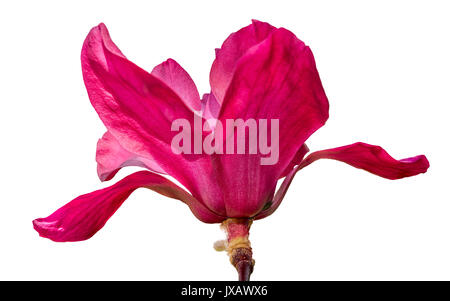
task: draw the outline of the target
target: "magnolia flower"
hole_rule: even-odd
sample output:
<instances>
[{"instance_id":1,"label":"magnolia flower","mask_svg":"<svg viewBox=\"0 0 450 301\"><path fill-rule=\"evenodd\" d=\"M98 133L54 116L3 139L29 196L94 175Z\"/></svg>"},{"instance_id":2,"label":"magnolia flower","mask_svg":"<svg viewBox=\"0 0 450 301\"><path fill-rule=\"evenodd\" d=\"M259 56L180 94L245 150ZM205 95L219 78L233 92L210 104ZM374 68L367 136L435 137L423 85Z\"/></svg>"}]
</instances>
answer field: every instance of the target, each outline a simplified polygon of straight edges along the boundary
<instances>
[{"instance_id":1,"label":"magnolia flower","mask_svg":"<svg viewBox=\"0 0 450 301\"><path fill-rule=\"evenodd\" d=\"M107 130L98 142L96 155L98 175L102 181L110 180L124 166L139 166L149 170L131 174L109 187L79 196L47 217L33 220L34 227L41 236L58 242L86 240L98 232L134 190L144 187L185 203L199 220L206 223L221 223L228 239L215 243L216 250L226 250L238 272L240 280L248 280L252 272L254 263L248 235L252 221L267 217L277 209L296 173L318 159L334 159L388 179L398 179L426 172L429 164L424 155L398 160L394 159L381 147L360 142L345 146L314 152L304 158L309 151L304 141L327 121L329 104L320 80L311 50L290 31L254 20L251 25L231 34L217 51L210 73L211 92L201 98L191 77L176 61L169 59L154 68L150 74L127 59L113 42L105 25L101 24L91 30L83 44L81 56L83 76L90 100ZM214 123L230 119L255 120L278 120L278 158L275 164L261 164L262 153L176 153L171 146L175 133L172 126L175 120L186 120L192 124L199 116L201 121L201 139L213 132L219 132ZM170 181L162 175L170 175L182 184L184 189ZM222 137L224 144L230 141L229 133ZM278 180L284 181L276 192Z\"/></svg>"}]
</instances>

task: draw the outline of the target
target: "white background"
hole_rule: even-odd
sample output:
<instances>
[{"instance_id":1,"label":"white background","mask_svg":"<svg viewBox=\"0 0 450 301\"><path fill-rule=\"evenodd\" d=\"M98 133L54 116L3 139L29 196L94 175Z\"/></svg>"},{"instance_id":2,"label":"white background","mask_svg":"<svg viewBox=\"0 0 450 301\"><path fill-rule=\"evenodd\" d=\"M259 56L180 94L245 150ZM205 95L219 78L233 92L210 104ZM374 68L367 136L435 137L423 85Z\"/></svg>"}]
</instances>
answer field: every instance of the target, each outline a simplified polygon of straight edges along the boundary
<instances>
[{"instance_id":1,"label":"white background","mask_svg":"<svg viewBox=\"0 0 450 301\"><path fill-rule=\"evenodd\" d=\"M324 160L314 163L297 175L283 203L273 216L253 224L251 238L256 263L253 280L450 280L449 155L450 72L449 7L445 1L379 1L370 3L359 1L291 1L214 1L122 1L3 1L0 5L0 154L2 159L0 178L0 280L235 280L236 273L225 254L214 252L212 242L225 237L217 224L204 224L196 220L185 205L148 190L139 190L130 197L100 232L88 241L76 243L56 243L38 236L32 227L32 219L46 216L78 195L111 185L99 182L96 174L95 145L105 129L90 104L83 84L79 59L82 43L90 28L103 21L108 27L113 39L129 59L148 70L169 57L174 58L190 73L201 93L209 92L208 76L216 47L232 32L249 24L252 17L289 29L312 48L330 104L330 118L326 125L310 138L308 145L312 151L361 141L382 146L397 159L425 153L432 165L426 174L397 181L383 179L336 161ZM138 169L126 168L117 175L113 182Z\"/></svg>"}]
</instances>

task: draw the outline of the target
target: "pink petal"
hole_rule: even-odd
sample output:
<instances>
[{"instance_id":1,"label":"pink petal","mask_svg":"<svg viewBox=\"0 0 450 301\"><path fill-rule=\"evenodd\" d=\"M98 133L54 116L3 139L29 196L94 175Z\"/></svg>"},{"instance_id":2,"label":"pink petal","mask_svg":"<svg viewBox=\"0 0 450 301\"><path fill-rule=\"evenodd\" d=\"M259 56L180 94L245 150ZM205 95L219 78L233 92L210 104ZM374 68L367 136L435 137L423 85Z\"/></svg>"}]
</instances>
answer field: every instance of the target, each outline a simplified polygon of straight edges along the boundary
<instances>
[{"instance_id":1,"label":"pink petal","mask_svg":"<svg viewBox=\"0 0 450 301\"><path fill-rule=\"evenodd\" d=\"M128 166L137 166L146 168L159 173L165 173L163 169L153 160L141 157L128 151L122 147L117 139L113 135L108 132L106 132L97 144L97 150L96 154L97 168L98 175L101 181L107 181L113 178L116 173L123 167Z\"/></svg>"},{"instance_id":2,"label":"pink petal","mask_svg":"<svg viewBox=\"0 0 450 301\"><path fill-rule=\"evenodd\" d=\"M224 197L227 201L227 214L231 216L255 214L263 207L265 202L271 199L271 194L277 181L284 173L300 148L309 136L324 124L328 117L328 102L317 71L312 53L308 47L287 30L281 28L273 31L267 39L248 50L239 60L222 105L219 119L225 124L227 119L268 119L268 123L273 119L279 119L279 161L273 165L261 165L261 155L224 155L220 157L222 166L221 174Z\"/></svg>"},{"instance_id":3,"label":"pink petal","mask_svg":"<svg viewBox=\"0 0 450 301\"><path fill-rule=\"evenodd\" d=\"M220 105L217 100L212 93L207 93L205 94L204 94L201 101L202 109L202 114L203 118L207 120L210 119L217 119L220 109Z\"/></svg>"},{"instance_id":4,"label":"pink petal","mask_svg":"<svg viewBox=\"0 0 450 301\"><path fill-rule=\"evenodd\" d=\"M362 169L379 176L382 177L393 180L416 175L427 171L429 164L427 158L423 155L397 160L391 157L384 149L379 146L359 142L353 144L331 149L323 150L311 153L302 163L303 168L304 167L319 159L332 159L344 162L354 167Z\"/></svg>"},{"instance_id":5,"label":"pink petal","mask_svg":"<svg viewBox=\"0 0 450 301\"><path fill-rule=\"evenodd\" d=\"M210 82L213 92L219 103L222 103L227 89L232 79L235 68L238 61L250 48L264 40L276 28L267 23L253 20L251 25L247 26L232 34L225 40L221 48L216 50L216 58L212 66L210 74Z\"/></svg>"},{"instance_id":6,"label":"pink petal","mask_svg":"<svg viewBox=\"0 0 450 301\"><path fill-rule=\"evenodd\" d=\"M213 168L210 157L205 155L176 155L171 148L171 143L174 136L179 133L171 130L172 122L177 119L186 119L192 126L194 117L194 112L168 85L156 76L148 73L126 59L112 41L104 24L101 24L91 30L84 43L81 56L84 81L92 104L111 135L118 140L122 148L138 157L154 161L164 171L175 178L184 186L198 199L203 202L203 195L215 189L217 194L219 190L210 176ZM223 206L213 201L212 207L220 211Z\"/></svg>"},{"instance_id":7,"label":"pink petal","mask_svg":"<svg viewBox=\"0 0 450 301\"><path fill-rule=\"evenodd\" d=\"M192 79L189 75L174 59L169 59L157 66L152 70L151 74L158 78L162 81L176 93L179 94L178 95L192 111L200 111L201 107L200 97L197 89Z\"/></svg>"},{"instance_id":8,"label":"pink petal","mask_svg":"<svg viewBox=\"0 0 450 301\"><path fill-rule=\"evenodd\" d=\"M135 189L143 187L153 190L168 197L180 200L188 205L196 217L200 220L207 223L215 223L223 221L225 219L216 215L210 211L188 193L179 187L163 177L146 171L142 171L133 174L123 179L112 186L80 196L65 205L46 218L40 218L33 221L34 228L42 236L58 242L71 241L79 241L88 239L103 227L107 221L116 211Z\"/></svg>"},{"instance_id":9,"label":"pink petal","mask_svg":"<svg viewBox=\"0 0 450 301\"><path fill-rule=\"evenodd\" d=\"M429 163L426 157L423 155L397 160L391 157L384 149L379 146L359 142L353 144L331 149L323 150L311 153L303 162L288 174L276 194L269 209L260 213L256 218L261 219L273 213L280 204L296 173L313 162L319 159L332 159L344 162L354 167L365 170L381 177L393 180L418 175L416 174L425 173L429 167Z\"/></svg>"}]
</instances>

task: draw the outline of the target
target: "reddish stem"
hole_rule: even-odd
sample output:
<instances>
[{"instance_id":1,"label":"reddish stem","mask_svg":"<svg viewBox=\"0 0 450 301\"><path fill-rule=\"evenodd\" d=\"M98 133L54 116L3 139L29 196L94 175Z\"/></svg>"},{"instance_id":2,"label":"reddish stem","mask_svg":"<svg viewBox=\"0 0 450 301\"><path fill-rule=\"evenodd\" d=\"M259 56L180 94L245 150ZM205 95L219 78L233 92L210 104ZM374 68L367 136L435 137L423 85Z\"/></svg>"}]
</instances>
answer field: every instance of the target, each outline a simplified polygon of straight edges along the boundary
<instances>
[{"instance_id":1,"label":"reddish stem","mask_svg":"<svg viewBox=\"0 0 450 301\"><path fill-rule=\"evenodd\" d=\"M243 261L241 261L236 264L236 268L238 272L238 280L241 281L250 281L250 276L253 270L253 264L251 261L245 260Z\"/></svg>"}]
</instances>

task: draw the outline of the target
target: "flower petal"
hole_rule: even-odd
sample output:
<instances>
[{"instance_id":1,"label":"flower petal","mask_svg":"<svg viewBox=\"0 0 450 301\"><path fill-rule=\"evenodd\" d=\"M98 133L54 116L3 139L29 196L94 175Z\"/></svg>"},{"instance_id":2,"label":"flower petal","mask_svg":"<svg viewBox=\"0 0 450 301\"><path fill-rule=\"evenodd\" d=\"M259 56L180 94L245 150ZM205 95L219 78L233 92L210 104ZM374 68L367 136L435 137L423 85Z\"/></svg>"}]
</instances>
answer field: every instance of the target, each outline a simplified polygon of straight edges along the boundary
<instances>
[{"instance_id":1,"label":"flower petal","mask_svg":"<svg viewBox=\"0 0 450 301\"><path fill-rule=\"evenodd\" d=\"M309 151L309 149L306 144L303 144L300 148L295 155L294 159L290 162L288 166L285 170L280 177L281 178L282 178L288 175L295 167L297 165L301 163L304 157Z\"/></svg>"},{"instance_id":2,"label":"flower petal","mask_svg":"<svg viewBox=\"0 0 450 301\"><path fill-rule=\"evenodd\" d=\"M172 91L169 87L155 76L146 72L126 59L112 42L105 26L101 24L91 30L84 43L81 56L84 81L91 101L99 116L110 132L126 150L146 158L149 153L170 149L170 142L172 137L170 128L172 121L178 118L192 118L192 112L183 102L176 93Z\"/></svg>"},{"instance_id":3,"label":"flower petal","mask_svg":"<svg viewBox=\"0 0 450 301\"><path fill-rule=\"evenodd\" d=\"M151 74L155 76L165 83L169 87L179 96L192 111L200 111L201 107L200 97L197 89L192 79L189 75L174 59L169 59L157 66L152 70Z\"/></svg>"},{"instance_id":4,"label":"flower petal","mask_svg":"<svg viewBox=\"0 0 450 301\"><path fill-rule=\"evenodd\" d=\"M201 192L205 191L214 185L213 180L208 176L212 171L211 158L203 154L186 155L173 153L171 146L172 140L178 133L171 130L173 121L177 119L186 120L190 125L194 124L194 113L174 91L165 83L156 76L146 72L125 58L118 48L114 45L104 24L101 24L91 30L84 43L81 56L84 81L92 104L111 135L118 140L121 146L127 151L139 157L155 161L165 172L176 179L194 195L198 200L203 201L199 196ZM194 129L190 129L192 138ZM192 170L201 171L196 173Z\"/></svg>"},{"instance_id":5,"label":"flower petal","mask_svg":"<svg viewBox=\"0 0 450 301\"><path fill-rule=\"evenodd\" d=\"M207 122L211 131L214 131L217 121L218 115L220 111L220 105L214 96L212 92L210 93L205 93L202 98L201 103L202 107L201 111L201 115Z\"/></svg>"},{"instance_id":6,"label":"flower petal","mask_svg":"<svg viewBox=\"0 0 450 301\"><path fill-rule=\"evenodd\" d=\"M220 109L220 105L212 93L205 93L202 98L201 102L202 108L202 114L203 118L207 120L212 119L217 119Z\"/></svg>"},{"instance_id":7,"label":"flower petal","mask_svg":"<svg viewBox=\"0 0 450 301\"><path fill-rule=\"evenodd\" d=\"M227 89L232 79L235 68L238 61L250 48L264 40L276 28L267 23L252 20L252 24L243 28L236 32L231 34L224 42L221 48L216 50L216 57L211 69L210 76L210 82L213 92L219 103L222 103Z\"/></svg>"},{"instance_id":8,"label":"flower petal","mask_svg":"<svg viewBox=\"0 0 450 301\"><path fill-rule=\"evenodd\" d=\"M324 124L328 117L328 102L317 71L312 53L308 47L287 30L281 28L275 30L267 39L248 50L244 56L240 58L229 86L218 118L224 125L227 119L257 120L268 119L268 124L277 119L279 123L279 158L275 165L261 165L262 155L224 155L220 157L223 168L221 177L227 181L223 186L225 197L227 201L227 214L231 216L242 214L256 214L264 205L265 201L271 199L270 193L278 180L284 173L300 148L309 136Z\"/></svg>"},{"instance_id":9,"label":"flower petal","mask_svg":"<svg viewBox=\"0 0 450 301\"><path fill-rule=\"evenodd\" d=\"M397 160L391 157L384 149L379 146L359 142L350 145L314 152L304 159L302 163L289 173L276 193L270 208L260 213L255 219L261 219L273 213L280 204L296 173L313 162L319 159L332 159L344 162L354 167L365 170L381 177L393 180L418 175L416 174L425 173L429 167L429 163L426 157L423 155Z\"/></svg>"},{"instance_id":10,"label":"flower petal","mask_svg":"<svg viewBox=\"0 0 450 301\"><path fill-rule=\"evenodd\" d=\"M143 167L156 172L164 174L164 170L158 165L156 161L146 158L140 157L128 151L121 146L119 142L110 132L106 132L97 144L96 160L97 162L97 172L101 181L107 181L113 178L116 173L123 167L128 166L136 166Z\"/></svg>"},{"instance_id":11,"label":"flower petal","mask_svg":"<svg viewBox=\"0 0 450 301\"><path fill-rule=\"evenodd\" d=\"M188 193L173 183L161 176L147 171L142 171L133 174L123 179L112 186L83 195L76 198L62 207L46 218L40 218L33 221L34 228L42 236L58 242L71 241L79 241L88 239L103 227L107 221L116 211L135 189L143 187L153 190L168 197L180 200L187 204L196 217L200 220L207 223L215 223L223 221L225 219L216 215L207 209L199 202Z\"/></svg>"},{"instance_id":12,"label":"flower petal","mask_svg":"<svg viewBox=\"0 0 450 301\"><path fill-rule=\"evenodd\" d=\"M302 162L302 166L304 167L319 159L332 159L344 162L354 167L362 169L379 176L382 177L393 180L416 175L427 171L429 164L427 158L423 155L397 160L391 157L384 149L379 146L359 142L353 144L335 148L313 152Z\"/></svg>"}]
</instances>

